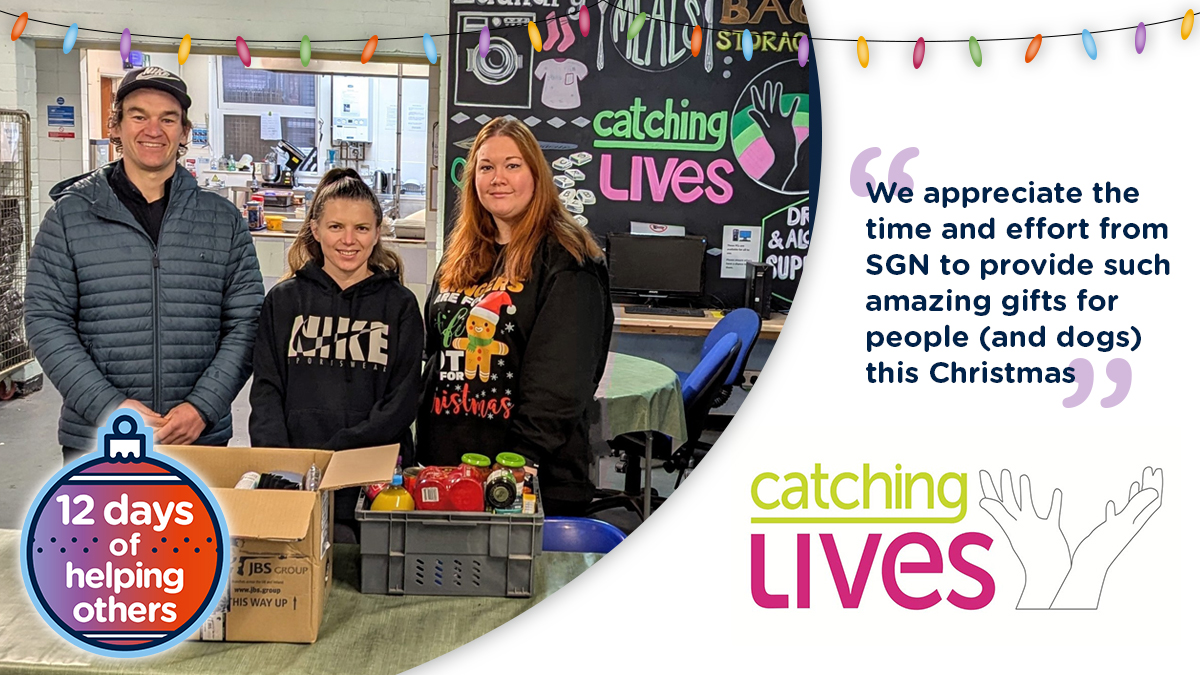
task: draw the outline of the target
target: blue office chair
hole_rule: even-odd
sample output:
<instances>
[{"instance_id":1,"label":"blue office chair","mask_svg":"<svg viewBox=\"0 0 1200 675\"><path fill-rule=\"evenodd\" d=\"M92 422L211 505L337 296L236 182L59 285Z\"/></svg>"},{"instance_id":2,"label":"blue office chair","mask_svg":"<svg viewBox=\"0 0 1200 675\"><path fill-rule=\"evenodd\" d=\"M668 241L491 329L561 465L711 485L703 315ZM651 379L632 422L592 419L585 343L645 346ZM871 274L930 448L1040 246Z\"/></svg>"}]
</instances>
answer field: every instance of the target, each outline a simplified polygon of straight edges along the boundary
<instances>
[{"instance_id":1,"label":"blue office chair","mask_svg":"<svg viewBox=\"0 0 1200 675\"><path fill-rule=\"evenodd\" d=\"M627 536L618 527L606 522L588 518L564 517L546 517L544 521L543 534L543 551L554 552L600 553L607 554Z\"/></svg>"},{"instance_id":2,"label":"blue office chair","mask_svg":"<svg viewBox=\"0 0 1200 675\"><path fill-rule=\"evenodd\" d=\"M728 333L717 341L683 382L683 397L688 440L674 453L670 455L670 440L658 434L654 436L654 455L669 456L667 463L680 468L681 472L676 487L682 482L682 471L689 466L695 449L705 450L711 445L700 442L714 398L719 392L733 367L742 343L736 334ZM626 435L609 442L613 449L624 453L627 459L626 466L625 490L618 492L598 489L598 498L587 507L586 514L592 515L611 508L621 507L634 512L644 519L642 511L640 457L644 452L643 440ZM656 508L666 499L653 495L651 505ZM659 455L659 447L665 448Z\"/></svg>"},{"instance_id":3,"label":"blue office chair","mask_svg":"<svg viewBox=\"0 0 1200 675\"><path fill-rule=\"evenodd\" d=\"M742 343L732 369L726 378L720 391L713 401L713 407L719 407L727 401L732 391L732 387L740 385L743 379L749 353L753 350L761 330L762 321L759 315L749 308L739 308L724 316L711 330L704 341L701 352L701 358L708 354L712 349L726 334L736 334ZM679 372L680 381L685 381L690 373Z\"/></svg>"}]
</instances>

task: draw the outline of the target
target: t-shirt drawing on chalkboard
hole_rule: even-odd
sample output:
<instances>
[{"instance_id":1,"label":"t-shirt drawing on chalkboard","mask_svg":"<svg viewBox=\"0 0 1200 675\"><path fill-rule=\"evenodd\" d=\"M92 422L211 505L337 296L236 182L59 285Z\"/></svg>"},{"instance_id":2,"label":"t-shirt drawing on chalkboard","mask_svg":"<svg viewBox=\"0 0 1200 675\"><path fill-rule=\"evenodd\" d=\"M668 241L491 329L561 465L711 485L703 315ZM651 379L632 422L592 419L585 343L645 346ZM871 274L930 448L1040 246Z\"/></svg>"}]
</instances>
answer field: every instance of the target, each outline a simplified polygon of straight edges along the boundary
<instances>
[{"instance_id":1,"label":"t-shirt drawing on chalkboard","mask_svg":"<svg viewBox=\"0 0 1200 675\"><path fill-rule=\"evenodd\" d=\"M573 59L551 59L540 62L534 73L539 80L543 80L542 103L547 107L560 110L568 110L580 107L581 101L577 83L588 75L587 67L582 63Z\"/></svg>"}]
</instances>

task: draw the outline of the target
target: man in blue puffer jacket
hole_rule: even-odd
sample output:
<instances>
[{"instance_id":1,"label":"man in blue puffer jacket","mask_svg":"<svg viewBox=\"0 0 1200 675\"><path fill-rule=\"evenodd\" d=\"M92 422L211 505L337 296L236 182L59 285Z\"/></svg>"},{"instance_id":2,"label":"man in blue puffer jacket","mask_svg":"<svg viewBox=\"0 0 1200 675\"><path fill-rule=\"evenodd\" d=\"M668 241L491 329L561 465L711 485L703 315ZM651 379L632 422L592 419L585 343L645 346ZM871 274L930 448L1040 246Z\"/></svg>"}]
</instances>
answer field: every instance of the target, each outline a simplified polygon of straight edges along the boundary
<instances>
[{"instance_id":1,"label":"man in blue puffer jacket","mask_svg":"<svg viewBox=\"0 0 1200 675\"><path fill-rule=\"evenodd\" d=\"M156 443L222 445L232 437L231 403L248 378L264 287L248 227L232 203L203 189L177 162L192 130L186 114L191 103L184 81L162 68L150 67L129 72L117 90L109 123L110 138L123 157L91 173L63 181L50 191L55 204L47 211L31 253L26 292L26 327L30 347L64 400L58 432L66 463L95 449L96 430L118 406L136 409L154 430Z\"/></svg>"}]
</instances>

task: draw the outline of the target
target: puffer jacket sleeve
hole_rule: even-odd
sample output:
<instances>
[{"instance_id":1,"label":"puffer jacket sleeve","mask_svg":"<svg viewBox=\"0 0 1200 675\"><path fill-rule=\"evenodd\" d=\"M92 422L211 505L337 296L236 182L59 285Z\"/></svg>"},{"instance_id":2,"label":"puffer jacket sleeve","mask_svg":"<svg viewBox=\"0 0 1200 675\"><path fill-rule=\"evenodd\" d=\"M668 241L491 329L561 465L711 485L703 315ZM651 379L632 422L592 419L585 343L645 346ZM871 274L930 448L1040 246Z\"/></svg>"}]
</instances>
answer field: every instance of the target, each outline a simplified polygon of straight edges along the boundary
<instances>
[{"instance_id":1,"label":"puffer jacket sleeve","mask_svg":"<svg viewBox=\"0 0 1200 675\"><path fill-rule=\"evenodd\" d=\"M286 362L280 355L280 345L275 332L275 313L274 308L280 290L277 286L267 297L260 315L256 341L253 354L253 376L249 399L251 410L249 421L249 432L251 443L254 447L290 447L286 424L285 392L286 388Z\"/></svg>"},{"instance_id":2,"label":"puffer jacket sleeve","mask_svg":"<svg viewBox=\"0 0 1200 675\"><path fill-rule=\"evenodd\" d=\"M201 376L185 400L196 408L210 426L229 413L233 401L250 375L259 314L264 300L262 278L251 235L245 222L236 222L226 270L226 278L222 303L220 343L214 359Z\"/></svg>"},{"instance_id":3,"label":"puffer jacket sleeve","mask_svg":"<svg viewBox=\"0 0 1200 675\"><path fill-rule=\"evenodd\" d=\"M75 265L57 209L52 205L43 221L31 252L25 296L25 319L28 342L49 379L62 396L64 404L96 426L102 425L111 411L115 410L127 397L107 380L87 351L80 338L76 324L79 311L79 290Z\"/></svg>"}]
</instances>

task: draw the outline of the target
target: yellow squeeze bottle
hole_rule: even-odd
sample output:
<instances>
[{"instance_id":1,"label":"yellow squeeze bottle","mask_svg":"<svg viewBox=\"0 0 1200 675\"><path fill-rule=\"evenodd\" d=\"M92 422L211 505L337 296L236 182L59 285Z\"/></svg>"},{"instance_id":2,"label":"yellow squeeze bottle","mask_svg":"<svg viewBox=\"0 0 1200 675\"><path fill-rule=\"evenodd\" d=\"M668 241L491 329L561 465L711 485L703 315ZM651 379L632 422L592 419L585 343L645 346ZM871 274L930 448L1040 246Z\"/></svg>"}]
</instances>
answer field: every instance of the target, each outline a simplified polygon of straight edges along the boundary
<instances>
[{"instance_id":1,"label":"yellow squeeze bottle","mask_svg":"<svg viewBox=\"0 0 1200 675\"><path fill-rule=\"evenodd\" d=\"M370 511L415 511L415 503L413 498L403 486L403 475L395 475L392 480L392 485L379 493L372 502Z\"/></svg>"}]
</instances>

